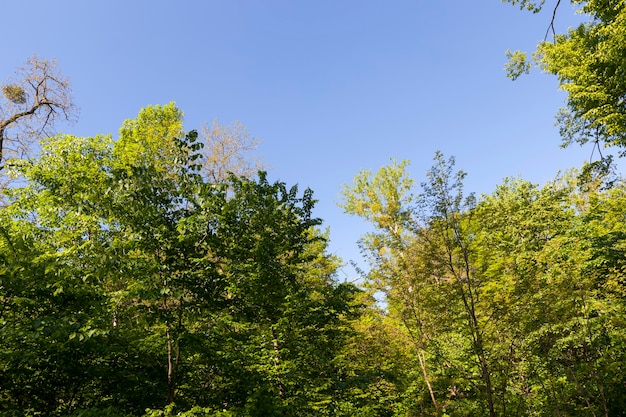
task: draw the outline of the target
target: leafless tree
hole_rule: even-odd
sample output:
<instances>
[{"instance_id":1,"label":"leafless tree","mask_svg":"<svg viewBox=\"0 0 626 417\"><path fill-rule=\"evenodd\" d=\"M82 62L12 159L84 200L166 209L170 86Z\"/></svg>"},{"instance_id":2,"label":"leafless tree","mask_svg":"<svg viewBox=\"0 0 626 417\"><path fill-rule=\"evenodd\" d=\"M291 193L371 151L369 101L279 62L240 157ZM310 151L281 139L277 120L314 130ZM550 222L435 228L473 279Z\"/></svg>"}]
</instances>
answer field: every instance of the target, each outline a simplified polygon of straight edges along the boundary
<instances>
[{"instance_id":1,"label":"leafless tree","mask_svg":"<svg viewBox=\"0 0 626 417\"><path fill-rule=\"evenodd\" d=\"M255 137L250 136L245 126L236 121L230 126L220 125L216 119L211 126L203 126L200 133L205 145L203 149L203 173L212 181L218 183L224 181L230 173L240 176L251 177L257 174L259 170L266 169L264 165L255 153L258 146L259 140Z\"/></svg>"},{"instance_id":2,"label":"leafless tree","mask_svg":"<svg viewBox=\"0 0 626 417\"><path fill-rule=\"evenodd\" d=\"M0 98L0 172L4 169L7 160L11 158L29 156L33 151L34 144L40 139L53 134L55 123L61 119L72 122L76 116L77 110L73 102L70 83L58 70L56 61L43 59L33 56L26 61L26 65L16 71L15 78L10 79L1 86L2 94Z\"/></svg>"}]
</instances>

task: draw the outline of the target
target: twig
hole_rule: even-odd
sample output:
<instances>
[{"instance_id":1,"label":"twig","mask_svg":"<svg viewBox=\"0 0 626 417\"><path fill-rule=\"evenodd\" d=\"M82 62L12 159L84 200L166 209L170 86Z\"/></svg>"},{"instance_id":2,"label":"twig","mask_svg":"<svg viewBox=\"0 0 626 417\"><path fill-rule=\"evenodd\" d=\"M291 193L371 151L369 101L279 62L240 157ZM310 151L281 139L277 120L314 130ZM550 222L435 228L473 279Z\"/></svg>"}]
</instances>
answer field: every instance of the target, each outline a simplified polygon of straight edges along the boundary
<instances>
[{"instance_id":1,"label":"twig","mask_svg":"<svg viewBox=\"0 0 626 417\"><path fill-rule=\"evenodd\" d=\"M544 37L544 41L546 41L551 30L552 33L553 39L553 40L556 39L556 34L554 25L555 21L556 15L557 10L561 2L561 0L557 0L557 2L553 10L553 12L551 20Z\"/></svg>"}]
</instances>

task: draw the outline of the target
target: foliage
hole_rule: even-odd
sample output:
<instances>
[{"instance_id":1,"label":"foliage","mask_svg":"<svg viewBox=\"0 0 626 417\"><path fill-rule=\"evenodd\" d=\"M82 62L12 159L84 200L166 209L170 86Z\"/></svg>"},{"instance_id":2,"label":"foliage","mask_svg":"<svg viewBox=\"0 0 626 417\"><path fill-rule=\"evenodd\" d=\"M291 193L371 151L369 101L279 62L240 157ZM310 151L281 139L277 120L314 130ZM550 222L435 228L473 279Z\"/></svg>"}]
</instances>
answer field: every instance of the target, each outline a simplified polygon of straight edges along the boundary
<instances>
[{"instance_id":1,"label":"foliage","mask_svg":"<svg viewBox=\"0 0 626 417\"><path fill-rule=\"evenodd\" d=\"M202 145L195 130L184 134L181 111L172 104L144 108L136 119L124 121L117 142L108 136L81 138L63 134L44 140L39 159L16 161L13 170L27 180L23 187L5 190L11 204L0 211L0 287L1 293L0 412L9 415L141 415L150 408L150 415L264 415L283 412L292 415L327 415L335 397L336 356L351 331L346 321L358 308L352 301L357 291L352 285L336 283L333 276L339 261L326 253L326 236L317 229L320 221L312 216L314 202L310 189L299 195L297 187L288 188L282 182L270 183L262 172L257 180L232 176L213 184L200 174Z\"/></svg>"},{"instance_id":2,"label":"foliage","mask_svg":"<svg viewBox=\"0 0 626 417\"><path fill-rule=\"evenodd\" d=\"M586 1L572 0L573 4L580 5L582 13L588 16L589 21L569 30L566 34L555 34L553 42L543 41L537 48L534 58L535 63L543 70L558 77L560 86L567 94L567 106L559 111L557 118L560 128L564 146L577 142L583 144L590 142L598 146L616 146L622 149L626 144L626 109L624 101L626 90L624 57L626 53L626 4L621 0L590 0ZM510 77L514 79L522 73L527 72L529 65L526 60L526 53L518 52L507 53L509 60L507 68ZM508 1L535 11L540 11L541 5L534 2ZM554 15L549 28L554 28Z\"/></svg>"},{"instance_id":3,"label":"foliage","mask_svg":"<svg viewBox=\"0 0 626 417\"><path fill-rule=\"evenodd\" d=\"M341 261L327 252L328 234L314 215L313 191L268 180L267 172L252 173L257 163L244 157L257 146L240 125L185 132L182 111L173 104L143 108L135 119L124 120L117 141L109 136L78 137L63 134L40 140L39 158L14 159L3 173L23 180L18 187L3 190L7 202L0 214L0 416L303 416L463 416L624 415L626 344L626 183L613 172L610 158L585 165L542 186L516 178L506 179L490 194L478 198L464 191L465 172L456 170L454 159L437 152L418 193L407 169L409 161L393 161L375 173L364 169L343 190L342 208L370 222L374 229L359 242L370 266L363 289L334 278ZM622 132L623 2L577 1L594 20L541 46L535 62L559 76L570 97L562 120L565 140L620 145ZM14 82L4 85L0 144L12 143L7 133L37 125L40 109L71 113L67 81L59 77L46 84L55 65L34 58L26 85ZM528 62L522 53L510 53L510 73L515 76L528 70ZM543 1L508 0L524 9L540 11ZM28 109L34 98L45 106ZM37 89L33 80L50 89Z\"/></svg>"},{"instance_id":4,"label":"foliage","mask_svg":"<svg viewBox=\"0 0 626 417\"><path fill-rule=\"evenodd\" d=\"M521 10L525 9L534 13L536 13L540 11L546 0L502 0L510 3L513 5L518 5Z\"/></svg>"},{"instance_id":5,"label":"foliage","mask_svg":"<svg viewBox=\"0 0 626 417\"><path fill-rule=\"evenodd\" d=\"M26 94L23 88L18 85L6 85L2 87L2 91L5 97L12 102L16 104L25 104L26 100Z\"/></svg>"},{"instance_id":6,"label":"foliage","mask_svg":"<svg viewBox=\"0 0 626 417\"><path fill-rule=\"evenodd\" d=\"M521 51L513 51L507 50L505 54L507 58L507 62L505 65L505 69L508 77L514 80L523 74L528 74L531 68L531 64L527 58L527 54Z\"/></svg>"},{"instance_id":7,"label":"foliage","mask_svg":"<svg viewBox=\"0 0 626 417\"><path fill-rule=\"evenodd\" d=\"M445 160L439 152L419 195L406 186L412 183L402 165L392 164L372 175L369 171L358 174L352 187L344 187L344 208L371 221L376 230L361 241L372 268L367 278L372 286L386 295L386 322L396 331L387 333L406 347L405 359L421 372L404 376L395 400L427 415L621 415L623 375L614 364L624 362L624 313L624 270L622 264L623 229L621 201L625 188L621 179L607 183L600 177L583 183L578 173L569 173L542 187L517 179L508 179L491 194L474 201L473 196L464 197L462 183L465 174L453 171L453 160ZM371 204L379 195L394 196L393 201L416 202L409 205ZM396 222L381 222L377 220L394 218Z\"/></svg>"}]
</instances>

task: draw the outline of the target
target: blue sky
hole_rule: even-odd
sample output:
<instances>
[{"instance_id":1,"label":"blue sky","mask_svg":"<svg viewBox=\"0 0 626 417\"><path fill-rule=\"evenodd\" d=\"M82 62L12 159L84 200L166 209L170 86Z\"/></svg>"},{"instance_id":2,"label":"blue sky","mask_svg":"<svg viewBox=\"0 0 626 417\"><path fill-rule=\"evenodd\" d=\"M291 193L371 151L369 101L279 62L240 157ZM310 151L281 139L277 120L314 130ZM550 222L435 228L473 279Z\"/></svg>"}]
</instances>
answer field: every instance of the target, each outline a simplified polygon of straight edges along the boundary
<instances>
[{"instance_id":1,"label":"blue sky","mask_svg":"<svg viewBox=\"0 0 626 417\"><path fill-rule=\"evenodd\" d=\"M530 14L496 0L464 1L280 0L149 0L33 0L3 2L0 30L0 81L5 79L32 54L57 60L61 71L70 78L80 113L78 123L58 129L81 137L110 132L115 136L123 119L135 117L141 107L175 101L185 114L185 128L190 130L217 118L223 125L238 120L262 141L259 152L270 167L270 179L312 188L318 201L316 213L331 230L331 251L347 260L360 260L356 242L367 226L361 221L344 214L336 204L342 184L349 183L360 169L377 169L394 158L411 160L410 172L418 182L423 179L437 149L456 157L458 167L467 172L466 190L489 194L506 176L519 176L541 184L555 176L559 170L581 165L590 155L592 149L575 146L562 150L554 116L565 100L555 78L536 71L512 83L503 72L506 49L532 50L545 34L551 13ZM559 8L556 31L564 31L576 18L568 2ZM354 271L346 266L338 278L354 278Z\"/></svg>"}]
</instances>

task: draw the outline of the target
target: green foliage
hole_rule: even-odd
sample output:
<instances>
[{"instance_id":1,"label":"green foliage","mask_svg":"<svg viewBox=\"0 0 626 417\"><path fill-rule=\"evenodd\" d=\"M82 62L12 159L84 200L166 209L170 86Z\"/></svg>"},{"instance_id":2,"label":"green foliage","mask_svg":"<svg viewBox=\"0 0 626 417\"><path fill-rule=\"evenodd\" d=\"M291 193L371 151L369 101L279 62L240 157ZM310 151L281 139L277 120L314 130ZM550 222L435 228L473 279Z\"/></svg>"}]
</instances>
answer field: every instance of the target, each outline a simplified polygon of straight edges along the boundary
<instances>
[{"instance_id":1,"label":"green foliage","mask_svg":"<svg viewBox=\"0 0 626 417\"><path fill-rule=\"evenodd\" d=\"M543 70L556 76L562 89L567 93L567 106L559 111L557 118L565 146L575 142L582 144L589 142L622 148L626 145L626 106L624 99L626 92L626 60L626 4L620 0L594 0L584 1L576 0L571 3L582 5L581 11L589 17L589 21L569 30L566 34L556 34L553 42L541 42L534 56L535 63ZM507 51L508 63L506 68L510 77L514 79L529 68L525 55L519 51L512 53ZM523 2L511 1L514 5L520 2L520 6L538 10L534 2Z\"/></svg>"},{"instance_id":2,"label":"green foliage","mask_svg":"<svg viewBox=\"0 0 626 417\"><path fill-rule=\"evenodd\" d=\"M413 185L413 181L408 176L406 172L407 161L397 162L393 160L392 165L383 167L373 176L371 172L366 170L361 172L356 176L352 187L344 186L343 193L344 201L341 206L348 212L367 218L380 228L386 229L393 224L400 225L408 213L402 210L411 203L412 196L406 195Z\"/></svg>"},{"instance_id":3,"label":"green foliage","mask_svg":"<svg viewBox=\"0 0 626 417\"><path fill-rule=\"evenodd\" d=\"M183 137L182 113L173 103L163 106L153 106L142 109L137 118L125 120L120 129L119 138L115 147L115 155L124 166L130 166L139 167L148 165L152 166L159 172L166 171L172 162L177 162L180 152L185 150L178 147L175 138Z\"/></svg>"},{"instance_id":4,"label":"green foliage","mask_svg":"<svg viewBox=\"0 0 626 417\"><path fill-rule=\"evenodd\" d=\"M22 187L4 191L10 203L0 214L0 416L268 416L346 416L622 415L626 405L623 395L626 342L626 225L626 184L600 165L565 174L542 187L520 179L507 179L492 193L477 199L464 191L465 172L456 170L454 159L437 152L418 194L407 171L408 161L393 162L377 172L363 171L343 191L342 208L371 222L375 229L359 242L370 264L365 291L334 278L341 261L327 252L328 231L319 230L321 221L313 216L313 192L270 181L263 171L254 179L232 176L213 183L200 174L202 144L195 131L183 133L181 112L172 105L144 108L136 119L125 121L118 142L106 135L87 138L61 135L42 141L39 160L15 161L14 168L25 180ZM385 296L382 306L374 300L380 293Z\"/></svg>"},{"instance_id":5,"label":"green foliage","mask_svg":"<svg viewBox=\"0 0 626 417\"><path fill-rule=\"evenodd\" d=\"M531 64L528 60L526 53L518 50L514 51L506 50L507 63L505 65L505 70L508 77L514 80L523 74L527 74L530 72Z\"/></svg>"},{"instance_id":6,"label":"green foliage","mask_svg":"<svg viewBox=\"0 0 626 417\"><path fill-rule=\"evenodd\" d=\"M534 13L538 13L542 8L546 0L502 0L502 2L507 2L513 5L518 5L521 10L525 9Z\"/></svg>"},{"instance_id":7,"label":"green foliage","mask_svg":"<svg viewBox=\"0 0 626 417\"><path fill-rule=\"evenodd\" d=\"M222 411L216 411L210 408L197 406L185 411L176 411L176 407L175 404L170 404L162 410L149 410L141 417L236 417L237 415L229 411L224 410Z\"/></svg>"},{"instance_id":8,"label":"green foliage","mask_svg":"<svg viewBox=\"0 0 626 417\"><path fill-rule=\"evenodd\" d=\"M357 291L352 285L335 283L333 276L339 261L326 253L326 236L317 230L320 221L312 216L314 202L310 189L299 195L297 187L288 188L282 182L270 183L262 172L257 181L233 176L215 185L199 176L201 143L196 132L182 133L182 113L172 105L144 108L136 119L124 122L117 142L106 136L84 138L62 135L43 141L40 158L14 165L26 181L23 187L7 191L11 204L0 212L0 336L3 342L0 352L0 411L8 415L141 415L149 408L148 415L264 415L282 413L293 415L329 415L335 394L336 356L351 331L346 321L357 308L352 301Z\"/></svg>"},{"instance_id":9,"label":"green foliage","mask_svg":"<svg viewBox=\"0 0 626 417\"><path fill-rule=\"evenodd\" d=\"M360 335L386 341L372 356L381 358L394 351L394 342L403 345L403 359L394 358L391 363L409 362L403 368L418 371L410 374L386 365L391 372L386 378L396 390L392 402L415 414L438 415L621 415L623 375L614 364L624 362L624 317L623 206L624 181L569 173L542 187L519 179L508 179L492 193L476 201L463 195L463 172L454 172L452 159L446 161L439 152L423 186L423 193L416 196L399 184L397 175L363 186L362 180L344 191L348 201L366 201L387 187L396 187L396 191L385 191L388 195L401 194L418 203L394 210L405 213L401 235L394 234L394 224L383 227L375 220L384 214L385 205L377 207L382 213L356 212L356 204L346 206L350 212L368 218L376 227L376 233L366 236L362 243L372 267L367 280L386 296L386 336L370 327ZM388 166L379 176L396 169Z\"/></svg>"}]
</instances>

